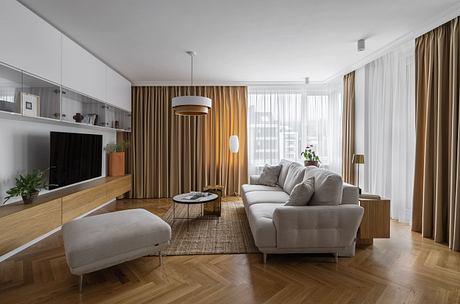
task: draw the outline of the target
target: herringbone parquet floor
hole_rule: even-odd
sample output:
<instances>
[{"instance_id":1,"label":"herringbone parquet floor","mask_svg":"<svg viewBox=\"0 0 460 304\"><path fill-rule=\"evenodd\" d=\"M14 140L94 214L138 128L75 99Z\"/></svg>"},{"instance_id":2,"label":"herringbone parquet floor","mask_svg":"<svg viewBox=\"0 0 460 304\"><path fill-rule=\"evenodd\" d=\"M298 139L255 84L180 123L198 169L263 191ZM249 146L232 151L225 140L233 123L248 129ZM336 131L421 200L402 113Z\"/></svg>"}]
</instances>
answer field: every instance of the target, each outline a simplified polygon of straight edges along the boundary
<instances>
[{"instance_id":1,"label":"herringbone parquet floor","mask_svg":"<svg viewBox=\"0 0 460 304\"><path fill-rule=\"evenodd\" d=\"M223 303L460 303L460 253L449 251L447 247L435 243L411 232L409 226L392 222L392 239L375 241L374 246L358 250L354 258L341 258L336 265L329 256L289 255L269 256L268 264L262 264L261 255L222 255L167 257L163 266L159 267L157 258L146 257L88 275L83 293L79 295L77 279L69 273L65 260L61 232L56 234L0 264L0 303ZM169 203L164 200L123 200L106 207L101 212L138 207L142 207L161 215L168 209Z\"/></svg>"}]
</instances>

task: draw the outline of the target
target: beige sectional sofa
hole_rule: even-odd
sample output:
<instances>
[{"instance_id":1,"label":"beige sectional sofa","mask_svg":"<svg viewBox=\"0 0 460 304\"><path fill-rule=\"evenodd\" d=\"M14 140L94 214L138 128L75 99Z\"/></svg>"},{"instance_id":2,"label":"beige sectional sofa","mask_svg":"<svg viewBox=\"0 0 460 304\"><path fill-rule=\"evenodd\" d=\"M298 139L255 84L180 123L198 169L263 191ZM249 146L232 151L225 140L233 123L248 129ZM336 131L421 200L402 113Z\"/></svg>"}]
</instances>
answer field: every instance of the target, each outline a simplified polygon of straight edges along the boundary
<instances>
[{"instance_id":1,"label":"beige sectional sofa","mask_svg":"<svg viewBox=\"0 0 460 304\"><path fill-rule=\"evenodd\" d=\"M333 253L337 261L338 256L354 256L356 235L363 215L363 208L358 205L358 188L342 182L342 177L330 171L314 167L304 167L300 164L284 160L280 163L282 167L277 186L273 187L258 184L258 176L250 176L250 184L242 185L241 192L250 227L257 247L263 254L265 264L268 254L297 253ZM309 204L305 206L283 206L289 197L293 184L313 176L315 180L315 191Z\"/></svg>"}]
</instances>

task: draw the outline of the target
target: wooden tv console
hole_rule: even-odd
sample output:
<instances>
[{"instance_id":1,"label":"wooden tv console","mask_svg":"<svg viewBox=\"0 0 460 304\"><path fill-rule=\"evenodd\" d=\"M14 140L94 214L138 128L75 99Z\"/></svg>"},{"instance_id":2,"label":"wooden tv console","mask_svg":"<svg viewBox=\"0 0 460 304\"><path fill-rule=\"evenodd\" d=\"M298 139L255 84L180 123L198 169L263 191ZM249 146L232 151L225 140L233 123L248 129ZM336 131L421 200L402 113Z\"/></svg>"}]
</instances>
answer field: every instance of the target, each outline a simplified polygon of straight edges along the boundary
<instances>
[{"instance_id":1,"label":"wooden tv console","mask_svg":"<svg viewBox=\"0 0 460 304\"><path fill-rule=\"evenodd\" d=\"M26 205L21 202L11 204L0 207L0 256L23 245L33 240L38 237L47 233L67 222L92 210L103 204L116 198L131 190L131 175L126 175L121 177L104 177L66 188L41 195L33 204Z\"/></svg>"}]
</instances>

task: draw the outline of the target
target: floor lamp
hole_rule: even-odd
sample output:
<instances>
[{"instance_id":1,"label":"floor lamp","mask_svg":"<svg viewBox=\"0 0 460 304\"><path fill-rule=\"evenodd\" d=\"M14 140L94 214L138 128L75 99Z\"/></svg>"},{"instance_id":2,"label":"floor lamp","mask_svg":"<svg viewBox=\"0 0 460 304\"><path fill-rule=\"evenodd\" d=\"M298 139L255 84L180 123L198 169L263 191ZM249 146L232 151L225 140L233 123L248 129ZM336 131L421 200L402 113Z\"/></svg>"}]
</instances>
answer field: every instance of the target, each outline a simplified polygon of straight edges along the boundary
<instances>
[{"instance_id":1,"label":"floor lamp","mask_svg":"<svg viewBox=\"0 0 460 304\"><path fill-rule=\"evenodd\" d=\"M362 154L354 154L353 157L352 162L354 165L358 165L357 177L357 181L356 185L358 186L359 190L359 194L361 194L361 189L359 185L359 174L360 170L359 166L360 164L364 164L364 155Z\"/></svg>"},{"instance_id":2,"label":"floor lamp","mask_svg":"<svg viewBox=\"0 0 460 304\"><path fill-rule=\"evenodd\" d=\"M229 139L229 146L230 152L232 155L233 158L233 154L237 154L239 151L239 139L237 135L231 135ZM239 195L239 194L235 192L234 195Z\"/></svg>"}]
</instances>

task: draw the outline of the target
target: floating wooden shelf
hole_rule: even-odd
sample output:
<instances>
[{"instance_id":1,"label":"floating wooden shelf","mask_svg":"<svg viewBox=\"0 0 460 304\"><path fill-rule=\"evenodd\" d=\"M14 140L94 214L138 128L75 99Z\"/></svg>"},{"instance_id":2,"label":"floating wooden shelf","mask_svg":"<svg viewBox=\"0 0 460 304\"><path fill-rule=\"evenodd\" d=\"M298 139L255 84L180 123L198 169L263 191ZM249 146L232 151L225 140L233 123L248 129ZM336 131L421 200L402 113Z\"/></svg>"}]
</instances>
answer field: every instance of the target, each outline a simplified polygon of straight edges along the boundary
<instances>
[{"instance_id":1,"label":"floating wooden shelf","mask_svg":"<svg viewBox=\"0 0 460 304\"><path fill-rule=\"evenodd\" d=\"M88 212L109 201L131 190L131 175L127 175L120 177L104 177L84 183L41 195L34 203L26 205L21 202L18 202L0 207L0 256L47 233L67 222Z\"/></svg>"}]
</instances>

